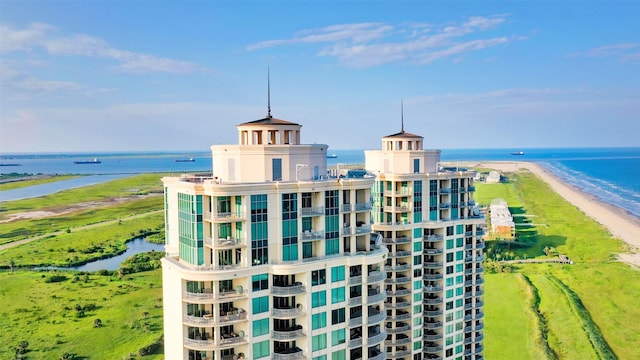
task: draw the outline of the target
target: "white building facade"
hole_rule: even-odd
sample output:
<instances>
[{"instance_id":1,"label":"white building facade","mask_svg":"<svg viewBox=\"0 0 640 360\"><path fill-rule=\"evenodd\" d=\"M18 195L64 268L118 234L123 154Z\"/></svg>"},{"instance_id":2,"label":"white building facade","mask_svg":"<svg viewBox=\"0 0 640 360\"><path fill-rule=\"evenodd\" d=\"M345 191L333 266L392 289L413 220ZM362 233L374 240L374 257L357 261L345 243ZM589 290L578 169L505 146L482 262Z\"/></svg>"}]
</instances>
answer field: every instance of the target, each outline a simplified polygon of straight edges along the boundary
<instances>
[{"instance_id":1,"label":"white building facade","mask_svg":"<svg viewBox=\"0 0 640 360\"><path fill-rule=\"evenodd\" d=\"M205 177L192 176L164 177L167 257L162 260L163 276L165 358L170 359L200 360L205 359L355 359L385 359L386 319L385 265L388 254L380 236L372 233L371 221L373 177L343 178L327 178L327 146L321 144L301 145L301 125L274 118L269 114L266 118L238 125L238 144L212 146L213 173Z\"/></svg>"},{"instance_id":2,"label":"white building facade","mask_svg":"<svg viewBox=\"0 0 640 360\"><path fill-rule=\"evenodd\" d=\"M423 137L403 131L382 138L382 149L365 151L366 169L376 175L372 196L373 230L383 236L383 242L389 252L385 265L387 276L385 286L388 296L385 307L387 313L385 350L388 359L420 360L425 359L483 359L483 252L486 223L475 207L473 179L476 172L440 168L440 150L423 150Z\"/></svg>"}]
</instances>

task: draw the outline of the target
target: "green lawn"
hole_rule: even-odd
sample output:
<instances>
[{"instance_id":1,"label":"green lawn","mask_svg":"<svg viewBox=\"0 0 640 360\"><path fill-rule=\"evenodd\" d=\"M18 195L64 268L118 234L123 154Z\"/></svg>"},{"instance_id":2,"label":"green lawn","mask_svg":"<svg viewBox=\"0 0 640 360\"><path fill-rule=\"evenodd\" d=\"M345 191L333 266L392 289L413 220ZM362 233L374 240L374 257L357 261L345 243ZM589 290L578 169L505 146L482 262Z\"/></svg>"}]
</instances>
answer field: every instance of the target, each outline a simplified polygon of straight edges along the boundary
<instances>
[{"instance_id":1,"label":"green lawn","mask_svg":"<svg viewBox=\"0 0 640 360\"><path fill-rule=\"evenodd\" d=\"M520 274L487 274L485 288L484 307L487 321L485 323L485 358L490 359L530 359L534 360L545 359L541 344L540 332L536 316L532 308L533 295L531 290Z\"/></svg>"},{"instance_id":2,"label":"green lawn","mask_svg":"<svg viewBox=\"0 0 640 360\"><path fill-rule=\"evenodd\" d=\"M525 213L537 215L535 222L546 224L536 228L539 232L536 245L512 250L519 254L544 257L541 250L546 246L552 246L575 261L575 265L519 265L517 272L527 276L539 297L539 307L544 325L539 322L536 326L547 335L549 345L554 355L561 359L595 359L599 358L640 359L640 310L637 305L640 298L640 271L626 264L615 261L615 254L623 250L621 242L612 238L605 229L555 193L543 182L531 173L521 172L510 176L514 181L507 184L488 185L478 184L476 195L479 202L489 203L492 198L499 197L506 199L510 206L521 208ZM504 314L497 315L496 311L492 311L490 301L496 301L490 291L514 295L513 284L507 284L509 279L516 281L517 277L509 274L504 277L487 275L485 304L487 308L485 345L487 350L487 358L513 358L513 341L521 342L521 335L517 332L506 337L491 335L505 323L505 316L519 316L522 311L521 304L526 298L526 294L503 307ZM536 354L523 347L523 356L518 358L541 358Z\"/></svg>"},{"instance_id":3,"label":"green lawn","mask_svg":"<svg viewBox=\"0 0 640 360\"><path fill-rule=\"evenodd\" d=\"M59 359L65 352L76 355L79 359L121 359L130 353L137 354L140 349L155 342L162 334L162 295L160 269L148 272L133 274L120 278L116 276L82 275L73 272L51 273L29 272L0 273L0 302L2 306L0 310L0 355L0 359L13 359L15 347L22 341L28 341L26 359ZM45 279L55 274L64 275L68 278L62 282L46 283ZM163 355L149 355L141 359L160 360ZM97 318L104 326L97 328L93 327ZM76 308L84 309L82 314Z\"/></svg>"}]
</instances>

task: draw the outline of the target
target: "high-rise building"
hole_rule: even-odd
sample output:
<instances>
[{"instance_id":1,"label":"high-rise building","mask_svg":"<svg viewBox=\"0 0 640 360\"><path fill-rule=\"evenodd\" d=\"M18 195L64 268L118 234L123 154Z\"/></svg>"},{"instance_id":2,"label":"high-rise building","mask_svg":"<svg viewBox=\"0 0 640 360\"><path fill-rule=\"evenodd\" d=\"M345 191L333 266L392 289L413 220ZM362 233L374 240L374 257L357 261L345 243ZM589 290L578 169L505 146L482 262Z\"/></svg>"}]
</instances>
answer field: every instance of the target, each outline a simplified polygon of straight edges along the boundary
<instances>
[{"instance_id":1,"label":"high-rise building","mask_svg":"<svg viewBox=\"0 0 640 360\"><path fill-rule=\"evenodd\" d=\"M349 173L344 177L327 177L327 144L301 145L301 125L273 118L270 113L266 118L237 125L238 144L212 146L213 172L207 176L164 177L167 256L162 260L163 276L165 355L166 359L280 359L386 359L385 301L389 298L385 291L387 251L380 236L371 232L371 194L375 178L360 172ZM422 326L412 325L419 317L410 309L411 339ZM393 241L411 232L387 229ZM423 271L422 264L409 267L408 277L413 278L411 271ZM397 267L402 261L394 255L392 263ZM398 271L390 280L401 279ZM445 235L438 227L433 234ZM422 249L408 252L422 255ZM419 294L410 285L410 294ZM458 222L445 222L454 228ZM464 298L465 293L452 299ZM397 309L393 316L401 314Z\"/></svg>"},{"instance_id":2,"label":"high-rise building","mask_svg":"<svg viewBox=\"0 0 640 360\"><path fill-rule=\"evenodd\" d=\"M482 253L484 246L485 220L479 213L474 201L473 172L457 168L444 168L440 166L440 150L423 150L423 137L405 132L403 126L402 131L382 138L382 149L365 151L366 169L376 175L372 196L373 231L383 236L383 242L389 251L384 268L387 273L385 286L388 297L385 306L387 314L386 331L388 335L384 345L388 359L451 359L462 360L483 358L483 278Z\"/></svg>"}]
</instances>

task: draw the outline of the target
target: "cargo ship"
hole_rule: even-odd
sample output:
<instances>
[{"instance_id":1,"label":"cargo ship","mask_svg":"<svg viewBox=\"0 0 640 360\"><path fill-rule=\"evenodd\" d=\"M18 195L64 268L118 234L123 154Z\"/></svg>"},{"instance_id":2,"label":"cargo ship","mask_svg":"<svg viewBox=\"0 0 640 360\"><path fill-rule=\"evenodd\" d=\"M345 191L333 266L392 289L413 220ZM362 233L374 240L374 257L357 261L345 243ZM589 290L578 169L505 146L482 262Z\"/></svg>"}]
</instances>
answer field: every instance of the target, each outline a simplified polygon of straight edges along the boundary
<instances>
[{"instance_id":1,"label":"cargo ship","mask_svg":"<svg viewBox=\"0 0 640 360\"><path fill-rule=\"evenodd\" d=\"M102 162L97 158L92 159L94 160L82 161L73 161L74 164L99 164Z\"/></svg>"}]
</instances>

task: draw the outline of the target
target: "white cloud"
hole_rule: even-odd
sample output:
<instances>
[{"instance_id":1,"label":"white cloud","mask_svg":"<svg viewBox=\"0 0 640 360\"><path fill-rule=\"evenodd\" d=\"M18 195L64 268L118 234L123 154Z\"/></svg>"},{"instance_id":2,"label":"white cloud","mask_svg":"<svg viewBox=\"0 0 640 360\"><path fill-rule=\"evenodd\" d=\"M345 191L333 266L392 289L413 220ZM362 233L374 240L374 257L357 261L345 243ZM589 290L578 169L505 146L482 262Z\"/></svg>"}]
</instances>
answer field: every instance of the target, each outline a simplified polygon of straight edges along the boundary
<instances>
[{"instance_id":1,"label":"white cloud","mask_svg":"<svg viewBox=\"0 0 640 360\"><path fill-rule=\"evenodd\" d=\"M303 43L321 43L325 45L316 53L320 56L335 57L347 65L358 67L374 66L397 61L405 61L421 64L427 64L436 60L458 55L456 61L460 61L460 56L466 53L484 49L508 42L508 37L479 38L481 32L495 28L506 21L506 16L496 16L494 17L472 17L462 22L438 26L422 23L406 23L395 25L380 23L362 23L335 25L317 29L305 30L297 33L290 39L268 40L247 46L247 50L252 50Z\"/></svg>"},{"instance_id":2,"label":"white cloud","mask_svg":"<svg viewBox=\"0 0 640 360\"><path fill-rule=\"evenodd\" d=\"M639 63L640 57L640 43L618 43L616 44L610 44L594 48L581 52L574 53L569 55L571 57L612 57L616 58L621 62Z\"/></svg>"},{"instance_id":3,"label":"white cloud","mask_svg":"<svg viewBox=\"0 0 640 360\"><path fill-rule=\"evenodd\" d=\"M0 53L8 53L20 51L30 52L42 49L52 55L96 57L110 59L120 62L117 68L121 71L129 73L150 73L154 72L175 73L189 73L204 70L200 65L190 62L159 57L152 55L117 49L109 45L105 40L85 34L59 35L55 27L40 23L34 23L25 29L15 29L6 25L0 26L0 36L3 40L0 44Z\"/></svg>"}]
</instances>

